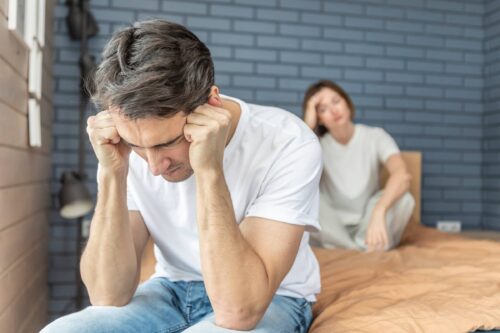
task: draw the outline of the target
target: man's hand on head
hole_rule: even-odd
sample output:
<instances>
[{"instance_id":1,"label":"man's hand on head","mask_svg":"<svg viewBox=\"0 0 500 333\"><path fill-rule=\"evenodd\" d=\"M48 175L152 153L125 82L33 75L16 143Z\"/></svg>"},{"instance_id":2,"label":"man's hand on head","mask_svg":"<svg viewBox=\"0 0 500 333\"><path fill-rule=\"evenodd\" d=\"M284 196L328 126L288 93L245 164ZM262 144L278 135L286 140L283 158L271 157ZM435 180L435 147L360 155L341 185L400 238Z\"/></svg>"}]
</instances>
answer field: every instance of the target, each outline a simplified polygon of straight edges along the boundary
<instances>
[{"instance_id":1,"label":"man's hand on head","mask_svg":"<svg viewBox=\"0 0 500 333\"><path fill-rule=\"evenodd\" d=\"M189 151L190 163L195 174L205 171L218 171L222 169L224 150L227 143L230 132L231 124L231 113L227 110L220 107L221 103L214 98L212 96L207 103L196 108L192 113L188 115L184 131L186 139L191 143Z\"/></svg>"},{"instance_id":2,"label":"man's hand on head","mask_svg":"<svg viewBox=\"0 0 500 333\"><path fill-rule=\"evenodd\" d=\"M121 139L118 133L114 122L108 110L99 112L96 116L90 116L87 121L87 132L94 151L99 162L101 169L106 171L122 173L126 173L128 169L128 158L131 150Z\"/></svg>"}]
</instances>

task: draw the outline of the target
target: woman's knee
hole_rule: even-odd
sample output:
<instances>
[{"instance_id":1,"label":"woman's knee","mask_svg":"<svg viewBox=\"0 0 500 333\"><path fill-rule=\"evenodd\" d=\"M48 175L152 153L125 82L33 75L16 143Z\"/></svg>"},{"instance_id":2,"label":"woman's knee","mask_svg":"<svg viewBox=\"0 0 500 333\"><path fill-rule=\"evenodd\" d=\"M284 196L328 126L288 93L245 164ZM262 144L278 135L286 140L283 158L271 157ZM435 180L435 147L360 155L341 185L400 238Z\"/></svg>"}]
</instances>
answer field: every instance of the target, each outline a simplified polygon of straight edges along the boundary
<instances>
[{"instance_id":1,"label":"woman's knee","mask_svg":"<svg viewBox=\"0 0 500 333\"><path fill-rule=\"evenodd\" d=\"M398 202L398 203L411 213L413 210L415 206L415 200L413 196L410 192L406 192L400 199Z\"/></svg>"}]
</instances>

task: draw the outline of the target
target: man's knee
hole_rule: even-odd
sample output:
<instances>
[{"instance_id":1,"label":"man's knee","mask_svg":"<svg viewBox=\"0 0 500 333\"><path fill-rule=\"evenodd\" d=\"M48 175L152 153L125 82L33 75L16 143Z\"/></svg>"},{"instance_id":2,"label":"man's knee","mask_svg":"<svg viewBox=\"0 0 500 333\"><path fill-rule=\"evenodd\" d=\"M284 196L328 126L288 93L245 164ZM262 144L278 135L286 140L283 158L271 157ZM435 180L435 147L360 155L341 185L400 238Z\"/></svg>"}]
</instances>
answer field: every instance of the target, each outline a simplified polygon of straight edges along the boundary
<instances>
[{"instance_id":1,"label":"man's knee","mask_svg":"<svg viewBox=\"0 0 500 333\"><path fill-rule=\"evenodd\" d=\"M79 313L75 313L61 317L52 322L43 328L40 333L55 333L62 332L69 333L76 332L90 332L90 328L85 328L85 326L89 320L83 316Z\"/></svg>"},{"instance_id":2,"label":"man's knee","mask_svg":"<svg viewBox=\"0 0 500 333\"><path fill-rule=\"evenodd\" d=\"M124 326L120 319L119 310L121 308L113 307L96 307L90 306L83 310L57 319L42 329L40 333L58 333L62 332L67 333L90 333L109 332L117 330L124 332Z\"/></svg>"},{"instance_id":3,"label":"man's knee","mask_svg":"<svg viewBox=\"0 0 500 333\"><path fill-rule=\"evenodd\" d=\"M209 332L213 333L222 332L227 332L228 330L218 326L215 323L214 317L213 313L196 324L183 331L185 333L204 333Z\"/></svg>"}]
</instances>

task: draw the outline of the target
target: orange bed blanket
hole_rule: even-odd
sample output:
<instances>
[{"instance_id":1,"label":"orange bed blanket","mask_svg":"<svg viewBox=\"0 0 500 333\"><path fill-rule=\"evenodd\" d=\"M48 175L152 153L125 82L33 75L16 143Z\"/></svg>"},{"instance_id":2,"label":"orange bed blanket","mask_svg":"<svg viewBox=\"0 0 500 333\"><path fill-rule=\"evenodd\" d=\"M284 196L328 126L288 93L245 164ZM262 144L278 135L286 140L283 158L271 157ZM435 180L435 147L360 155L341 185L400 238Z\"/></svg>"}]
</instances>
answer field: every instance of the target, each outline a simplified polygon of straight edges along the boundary
<instances>
[{"instance_id":1,"label":"orange bed blanket","mask_svg":"<svg viewBox=\"0 0 500 333\"><path fill-rule=\"evenodd\" d=\"M500 242L467 239L456 235L445 234L419 225L412 225L407 231L400 248L383 253L365 253L352 250L313 248L321 267L322 290L313 308L314 318L309 333L362 332L426 332L469 332L479 329L491 329L500 328Z\"/></svg>"}]
</instances>

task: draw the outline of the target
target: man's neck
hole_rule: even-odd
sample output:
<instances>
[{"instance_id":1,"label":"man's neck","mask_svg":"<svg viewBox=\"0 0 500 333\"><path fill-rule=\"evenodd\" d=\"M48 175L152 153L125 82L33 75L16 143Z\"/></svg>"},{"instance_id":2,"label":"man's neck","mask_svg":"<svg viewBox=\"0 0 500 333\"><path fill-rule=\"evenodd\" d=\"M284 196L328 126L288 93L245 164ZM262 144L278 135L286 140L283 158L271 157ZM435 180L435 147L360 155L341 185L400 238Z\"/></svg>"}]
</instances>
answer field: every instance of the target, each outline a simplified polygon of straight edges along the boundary
<instances>
[{"instance_id":1,"label":"man's neck","mask_svg":"<svg viewBox=\"0 0 500 333\"><path fill-rule=\"evenodd\" d=\"M231 113L231 126L228 138L226 145L227 146L232 138L239 122L239 121L241 114L241 109L240 104L229 99L221 98L222 104L222 108L223 108L227 110Z\"/></svg>"}]
</instances>

